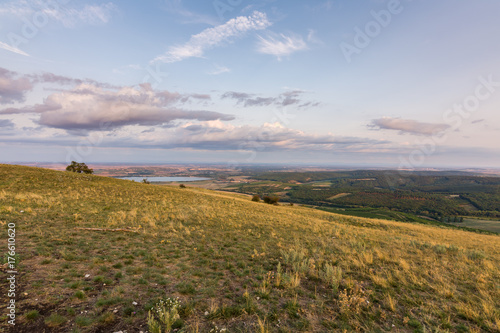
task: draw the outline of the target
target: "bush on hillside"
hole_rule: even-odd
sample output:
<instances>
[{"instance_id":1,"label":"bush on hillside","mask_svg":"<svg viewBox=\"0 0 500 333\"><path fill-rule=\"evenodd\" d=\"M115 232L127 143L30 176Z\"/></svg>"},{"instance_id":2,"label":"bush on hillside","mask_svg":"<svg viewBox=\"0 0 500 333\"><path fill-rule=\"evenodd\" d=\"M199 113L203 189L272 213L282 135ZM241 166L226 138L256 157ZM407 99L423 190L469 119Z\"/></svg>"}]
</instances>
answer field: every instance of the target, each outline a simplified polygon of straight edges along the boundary
<instances>
[{"instance_id":1,"label":"bush on hillside","mask_svg":"<svg viewBox=\"0 0 500 333\"><path fill-rule=\"evenodd\" d=\"M279 200L280 200L279 197L275 196L264 196L264 198L263 199L265 203L270 204L277 205Z\"/></svg>"},{"instance_id":2,"label":"bush on hillside","mask_svg":"<svg viewBox=\"0 0 500 333\"><path fill-rule=\"evenodd\" d=\"M91 169L84 163L80 163L73 161L72 160L71 164L66 167L66 171L74 172L78 173L93 174L93 169Z\"/></svg>"}]
</instances>

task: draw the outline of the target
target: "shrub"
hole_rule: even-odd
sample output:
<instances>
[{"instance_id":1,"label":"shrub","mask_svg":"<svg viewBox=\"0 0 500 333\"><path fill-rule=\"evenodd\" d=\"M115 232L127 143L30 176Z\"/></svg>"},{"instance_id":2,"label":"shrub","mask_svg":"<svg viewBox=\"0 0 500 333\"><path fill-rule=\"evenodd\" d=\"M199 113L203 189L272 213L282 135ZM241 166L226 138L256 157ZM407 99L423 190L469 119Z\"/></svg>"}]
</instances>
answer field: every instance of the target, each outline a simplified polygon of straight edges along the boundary
<instances>
[{"instance_id":1,"label":"shrub","mask_svg":"<svg viewBox=\"0 0 500 333\"><path fill-rule=\"evenodd\" d=\"M91 174L93 173L93 169L91 169L84 163L80 163L73 161L72 160L71 164L66 167L66 171L69 171L79 173Z\"/></svg>"},{"instance_id":2,"label":"shrub","mask_svg":"<svg viewBox=\"0 0 500 333\"><path fill-rule=\"evenodd\" d=\"M270 204L277 205L277 204L280 199L279 197L275 196L265 196L263 199L265 203Z\"/></svg>"},{"instance_id":3,"label":"shrub","mask_svg":"<svg viewBox=\"0 0 500 333\"><path fill-rule=\"evenodd\" d=\"M187 187L183 184L180 184L179 187L181 188L185 188Z\"/></svg>"},{"instance_id":4,"label":"shrub","mask_svg":"<svg viewBox=\"0 0 500 333\"><path fill-rule=\"evenodd\" d=\"M252 200L252 201L256 202L260 202L260 196L258 195L253 195Z\"/></svg>"}]
</instances>

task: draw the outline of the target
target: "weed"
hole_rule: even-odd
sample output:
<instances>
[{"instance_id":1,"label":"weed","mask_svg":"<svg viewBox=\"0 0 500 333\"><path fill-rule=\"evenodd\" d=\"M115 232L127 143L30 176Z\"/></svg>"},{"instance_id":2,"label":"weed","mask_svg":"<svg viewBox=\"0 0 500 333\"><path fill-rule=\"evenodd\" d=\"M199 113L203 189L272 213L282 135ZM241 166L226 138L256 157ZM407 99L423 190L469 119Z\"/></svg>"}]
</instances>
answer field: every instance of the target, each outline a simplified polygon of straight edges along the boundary
<instances>
[{"instance_id":1,"label":"weed","mask_svg":"<svg viewBox=\"0 0 500 333\"><path fill-rule=\"evenodd\" d=\"M66 323L67 319L63 316L56 313L54 313L49 316L49 317L45 319L45 324L50 327L53 328L57 327L65 323Z\"/></svg>"},{"instance_id":2,"label":"weed","mask_svg":"<svg viewBox=\"0 0 500 333\"><path fill-rule=\"evenodd\" d=\"M155 333L170 332L174 325L180 318L178 311L181 304L179 300L175 299L167 298L167 299L159 301L152 309L148 311L148 317L147 322L150 333Z\"/></svg>"},{"instance_id":3,"label":"weed","mask_svg":"<svg viewBox=\"0 0 500 333\"><path fill-rule=\"evenodd\" d=\"M26 319L32 321L38 319L40 315L38 311L39 310L31 310L26 313Z\"/></svg>"},{"instance_id":4,"label":"weed","mask_svg":"<svg viewBox=\"0 0 500 333\"><path fill-rule=\"evenodd\" d=\"M80 291L82 290L75 292L74 296L79 299L84 299L86 296L84 292L85 291Z\"/></svg>"},{"instance_id":5,"label":"weed","mask_svg":"<svg viewBox=\"0 0 500 333\"><path fill-rule=\"evenodd\" d=\"M78 326L83 327L89 326L91 325L93 321L91 318L83 316L79 316L75 318L75 322Z\"/></svg>"}]
</instances>

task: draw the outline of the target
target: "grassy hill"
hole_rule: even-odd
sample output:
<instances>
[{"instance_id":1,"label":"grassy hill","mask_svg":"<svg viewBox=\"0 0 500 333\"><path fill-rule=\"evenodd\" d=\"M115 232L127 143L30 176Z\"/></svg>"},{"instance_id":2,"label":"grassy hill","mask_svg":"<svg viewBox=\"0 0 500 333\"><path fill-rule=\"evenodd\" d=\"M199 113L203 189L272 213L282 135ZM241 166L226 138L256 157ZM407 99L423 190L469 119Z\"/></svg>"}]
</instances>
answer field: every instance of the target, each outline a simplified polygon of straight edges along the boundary
<instances>
[{"instance_id":1,"label":"grassy hill","mask_svg":"<svg viewBox=\"0 0 500 333\"><path fill-rule=\"evenodd\" d=\"M18 310L14 332L147 332L148 310L160 301L169 299L166 309L171 316L172 331L197 332L349 332L498 332L500 328L500 237L431 226L343 216L303 207L270 205L250 201L249 197L194 188L164 187L108 178L10 165L0 165L0 220L3 252L7 253L7 225L16 223L16 249L18 253L17 303ZM2 306L0 329L10 329ZM7 284L1 283L2 304L7 304ZM172 301L178 297L181 305Z\"/></svg>"}]
</instances>

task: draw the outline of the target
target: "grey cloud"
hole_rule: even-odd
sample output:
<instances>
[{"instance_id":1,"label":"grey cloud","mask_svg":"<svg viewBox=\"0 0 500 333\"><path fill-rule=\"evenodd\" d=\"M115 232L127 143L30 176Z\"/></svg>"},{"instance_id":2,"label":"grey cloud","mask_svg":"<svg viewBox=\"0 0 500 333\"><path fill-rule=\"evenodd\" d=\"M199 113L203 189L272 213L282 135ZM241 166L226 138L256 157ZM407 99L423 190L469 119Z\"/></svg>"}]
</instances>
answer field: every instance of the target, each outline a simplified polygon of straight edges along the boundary
<instances>
[{"instance_id":1,"label":"grey cloud","mask_svg":"<svg viewBox=\"0 0 500 333\"><path fill-rule=\"evenodd\" d=\"M235 99L237 104L241 104L245 107L262 106L267 106L272 105L281 106L298 105L301 107L312 106L313 102L304 102L299 99L300 95L304 93L304 91L296 90L292 90L283 93L275 97L259 97L254 94L250 94L241 92L232 92L234 91L227 92L221 95L222 99ZM319 103L313 103L316 105Z\"/></svg>"},{"instance_id":2,"label":"grey cloud","mask_svg":"<svg viewBox=\"0 0 500 333\"><path fill-rule=\"evenodd\" d=\"M25 77L20 76L16 73L0 67L0 104L6 104L16 102L22 102L25 100L25 96L26 92L31 91L33 86L29 79Z\"/></svg>"},{"instance_id":3,"label":"grey cloud","mask_svg":"<svg viewBox=\"0 0 500 333\"><path fill-rule=\"evenodd\" d=\"M10 128L14 127L14 123L10 120L6 119L0 119L0 128Z\"/></svg>"},{"instance_id":4,"label":"grey cloud","mask_svg":"<svg viewBox=\"0 0 500 333\"><path fill-rule=\"evenodd\" d=\"M100 82L90 79L77 79L69 77L58 75L48 72L44 72L40 74L35 74L27 75L26 77L31 79L34 84L39 83L51 83L58 84L63 86L68 85L74 85L89 84L95 86L106 88L119 88L116 86L105 83Z\"/></svg>"},{"instance_id":5,"label":"grey cloud","mask_svg":"<svg viewBox=\"0 0 500 333\"><path fill-rule=\"evenodd\" d=\"M18 108L9 108L0 110L0 114L40 113L39 125L70 130L105 130L128 125L145 125L149 126L166 124L178 119L207 121L212 120L234 120L233 116L212 111L198 110L184 110L176 105L182 98L181 94L164 91L154 91L149 84L143 84L136 88L132 87L123 87L119 89L111 90L88 84L82 84L72 90L55 93L48 96L42 104Z\"/></svg>"},{"instance_id":6,"label":"grey cloud","mask_svg":"<svg viewBox=\"0 0 500 333\"><path fill-rule=\"evenodd\" d=\"M375 129L386 130L396 130L401 132L399 133L404 133L418 135L424 135L428 136L437 134L451 127L447 124L431 123L419 122L419 121L397 118L383 117L385 118L374 119L369 126Z\"/></svg>"}]
</instances>

